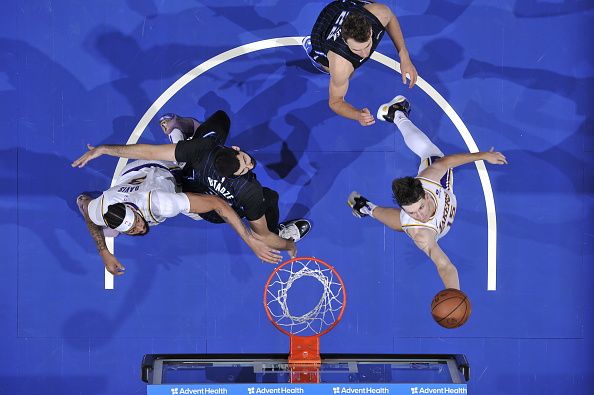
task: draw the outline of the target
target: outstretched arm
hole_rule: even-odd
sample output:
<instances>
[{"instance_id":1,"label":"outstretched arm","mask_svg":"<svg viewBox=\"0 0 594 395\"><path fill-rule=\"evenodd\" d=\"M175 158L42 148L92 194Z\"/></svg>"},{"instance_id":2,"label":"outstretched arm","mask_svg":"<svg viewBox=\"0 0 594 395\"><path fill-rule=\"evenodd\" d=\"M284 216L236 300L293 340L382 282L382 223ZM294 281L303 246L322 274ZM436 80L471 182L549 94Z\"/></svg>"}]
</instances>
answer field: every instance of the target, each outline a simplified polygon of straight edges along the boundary
<instances>
[{"instance_id":1,"label":"outstretched arm","mask_svg":"<svg viewBox=\"0 0 594 395\"><path fill-rule=\"evenodd\" d=\"M171 161L175 161L175 144L157 145L140 144L122 145L101 145L95 148L88 143L87 148L90 150L84 154L72 163L71 166L82 168L90 161L103 155L107 155L132 159L160 160Z\"/></svg>"},{"instance_id":2,"label":"outstretched arm","mask_svg":"<svg viewBox=\"0 0 594 395\"><path fill-rule=\"evenodd\" d=\"M400 213L401 209L397 208L383 207L378 206L373 209L371 214L373 218L374 218L383 224L394 230L402 232L403 231L400 220Z\"/></svg>"},{"instance_id":3,"label":"outstretched arm","mask_svg":"<svg viewBox=\"0 0 594 395\"><path fill-rule=\"evenodd\" d=\"M266 219L264 215L256 220L249 222L251 228L266 244L272 248L280 250L284 250L288 251L290 257L293 258L297 256L296 246L294 241L284 239L269 230L267 224Z\"/></svg>"},{"instance_id":4,"label":"outstretched arm","mask_svg":"<svg viewBox=\"0 0 594 395\"><path fill-rule=\"evenodd\" d=\"M385 27L387 33L391 39L398 53L400 60L400 65L403 84L406 84L406 77L408 73L410 81L409 86L410 89L414 86L418 77L417 71L411 60L399 22L397 18L389 7L383 4L375 3L364 7L375 15Z\"/></svg>"},{"instance_id":5,"label":"outstretched arm","mask_svg":"<svg viewBox=\"0 0 594 395\"><path fill-rule=\"evenodd\" d=\"M491 164L503 165L508 163L506 158L502 153L493 151L492 147L489 152L466 153L456 154L444 156L422 171L419 176L427 178L438 182L445 174L449 169L480 160L484 160Z\"/></svg>"},{"instance_id":6,"label":"outstretched arm","mask_svg":"<svg viewBox=\"0 0 594 395\"><path fill-rule=\"evenodd\" d=\"M358 121L363 126L368 126L376 122L367 108L359 110L346 101L345 98L349 85L349 78L354 70L350 62L336 54L330 52L328 55L329 63L330 80L329 87L329 106L335 113L346 118Z\"/></svg>"},{"instance_id":7,"label":"outstretched arm","mask_svg":"<svg viewBox=\"0 0 594 395\"><path fill-rule=\"evenodd\" d=\"M213 210L226 222L232 227L241 238L261 260L275 264L281 261L282 257L276 249L268 247L265 242L261 240L249 229L245 226L235 211L222 199L216 196L190 193L185 193L190 201L190 212L195 213L205 213Z\"/></svg>"},{"instance_id":8,"label":"outstretched arm","mask_svg":"<svg viewBox=\"0 0 594 395\"><path fill-rule=\"evenodd\" d=\"M111 252L107 248L104 235L101 227L92 222L88 214L88 206L90 201L92 200L90 196L84 194L79 197L78 204L81 206L85 222L90 233L96 245L98 252L102 259L106 269L113 275L123 275L125 268Z\"/></svg>"},{"instance_id":9,"label":"outstretched arm","mask_svg":"<svg viewBox=\"0 0 594 395\"><path fill-rule=\"evenodd\" d=\"M400 59L400 72L402 75L402 83L406 85L406 76L408 73L409 82L408 87L411 88L417 83L418 74L416 69L412 62L404 41L404 36L398 20L390 8L384 4L375 3L365 6L371 13L375 15L386 28L388 35L392 41Z\"/></svg>"},{"instance_id":10,"label":"outstretched arm","mask_svg":"<svg viewBox=\"0 0 594 395\"><path fill-rule=\"evenodd\" d=\"M450 288L460 289L459 279L457 270L450 260L437 243L435 239L435 232L428 229L416 229L409 232L416 246L428 255L435 265L438 271L438 273L445 287Z\"/></svg>"}]
</instances>

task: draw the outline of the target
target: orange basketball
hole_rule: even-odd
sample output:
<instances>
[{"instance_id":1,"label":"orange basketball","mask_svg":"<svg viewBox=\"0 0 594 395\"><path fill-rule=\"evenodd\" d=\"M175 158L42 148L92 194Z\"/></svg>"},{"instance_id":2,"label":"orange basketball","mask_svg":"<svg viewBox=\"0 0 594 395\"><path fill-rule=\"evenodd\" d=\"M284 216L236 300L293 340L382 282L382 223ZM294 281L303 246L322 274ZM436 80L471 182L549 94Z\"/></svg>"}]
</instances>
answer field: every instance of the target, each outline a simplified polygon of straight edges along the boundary
<instances>
[{"instance_id":1,"label":"orange basketball","mask_svg":"<svg viewBox=\"0 0 594 395\"><path fill-rule=\"evenodd\" d=\"M431 305L431 310L434 320L441 326L450 329L462 326L468 319L471 313L471 303L467 296L462 291L455 289L449 288L439 292L433 299Z\"/></svg>"}]
</instances>

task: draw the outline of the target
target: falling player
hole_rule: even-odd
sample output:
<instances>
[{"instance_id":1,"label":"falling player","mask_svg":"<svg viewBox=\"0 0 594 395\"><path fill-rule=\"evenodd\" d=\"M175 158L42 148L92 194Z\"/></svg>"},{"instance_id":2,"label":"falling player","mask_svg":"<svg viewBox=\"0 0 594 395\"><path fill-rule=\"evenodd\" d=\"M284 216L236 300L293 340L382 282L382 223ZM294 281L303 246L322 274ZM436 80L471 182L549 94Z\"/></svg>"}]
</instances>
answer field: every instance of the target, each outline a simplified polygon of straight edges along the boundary
<instances>
[{"instance_id":1,"label":"falling player","mask_svg":"<svg viewBox=\"0 0 594 395\"><path fill-rule=\"evenodd\" d=\"M370 216L394 230L404 232L411 238L417 247L427 254L436 266L440 277L446 288L460 289L458 273L456 268L438 244L438 240L447 234L453 222L457 207L456 197L453 192L453 168L465 164L480 160L484 160L492 164L508 164L505 156L499 152L488 152L464 153L445 156L429 139L426 135L409 120L410 104L403 96L398 96L392 101L381 106L377 114L378 119L395 123L401 133L408 148L421 158L421 164L417 177L396 178L392 183L393 196L400 208L384 207L377 206L354 190L350 195L348 201L354 215L360 218Z\"/></svg>"}]
</instances>

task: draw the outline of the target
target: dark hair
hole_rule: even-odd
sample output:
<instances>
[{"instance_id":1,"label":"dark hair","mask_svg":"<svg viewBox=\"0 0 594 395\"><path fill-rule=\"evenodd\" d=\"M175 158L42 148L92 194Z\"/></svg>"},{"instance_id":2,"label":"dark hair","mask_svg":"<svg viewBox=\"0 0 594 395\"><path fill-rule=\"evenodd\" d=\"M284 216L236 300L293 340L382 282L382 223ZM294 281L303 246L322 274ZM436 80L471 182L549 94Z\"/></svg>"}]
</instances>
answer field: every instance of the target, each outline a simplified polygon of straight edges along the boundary
<instances>
[{"instance_id":1,"label":"dark hair","mask_svg":"<svg viewBox=\"0 0 594 395\"><path fill-rule=\"evenodd\" d=\"M366 16L361 13L355 12L350 12L344 21L341 29L341 33L342 37L345 42L350 38L358 42L363 43L370 39L371 31L371 25Z\"/></svg>"},{"instance_id":2,"label":"dark hair","mask_svg":"<svg viewBox=\"0 0 594 395\"><path fill-rule=\"evenodd\" d=\"M214 164L216 171L225 177L229 177L239 170L240 166L240 162L237 157L240 152L230 148L226 147L222 147L215 155Z\"/></svg>"},{"instance_id":3,"label":"dark hair","mask_svg":"<svg viewBox=\"0 0 594 395\"><path fill-rule=\"evenodd\" d=\"M405 177L393 180L392 184L392 188L393 196L396 201L400 207L416 203L417 202L424 197L425 193L420 180L416 178L410 177Z\"/></svg>"},{"instance_id":4,"label":"dark hair","mask_svg":"<svg viewBox=\"0 0 594 395\"><path fill-rule=\"evenodd\" d=\"M121 225L125 217L126 213L126 206L122 203L117 203L109 206L107 212L103 213L103 217L108 227L114 229Z\"/></svg>"},{"instance_id":5,"label":"dark hair","mask_svg":"<svg viewBox=\"0 0 594 395\"><path fill-rule=\"evenodd\" d=\"M121 225L125 217L126 213L126 208L125 204L121 203L117 203L109 206L107 212L102 215L106 223L109 228L114 229ZM141 214L140 218L141 217L145 224L145 232L143 233L134 234L131 236L144 236L149 232L150 228L148 223L145 218Z\"/></svg>"}]
</instances>

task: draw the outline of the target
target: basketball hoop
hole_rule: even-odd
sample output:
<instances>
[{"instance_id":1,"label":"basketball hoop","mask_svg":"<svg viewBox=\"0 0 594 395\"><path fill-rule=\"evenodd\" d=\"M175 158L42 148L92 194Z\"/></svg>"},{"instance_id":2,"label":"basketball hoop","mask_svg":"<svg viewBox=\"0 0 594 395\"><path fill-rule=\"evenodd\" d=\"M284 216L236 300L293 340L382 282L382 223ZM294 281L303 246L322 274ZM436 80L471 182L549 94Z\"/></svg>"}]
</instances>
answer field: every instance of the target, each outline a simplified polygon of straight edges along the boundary
<instances>
[{"instance_id":1,"label":"basketball hoop","mask_svg":"<svg viewBox=\"0 0 594 395\"><path fill-rule=\"evenodd\" d=\"M276 267L266 283L264 291L264 306L268 317L278 330L290 337L290 353L288 358L292 383L319 383L319 368L321 361L319 350L320 337L335 327L341 319L346 306L346 292L344 284L338 272L331 266L317 258L307 257L290 259ZM290 302L289 291L296 293L290 300L304 301L306 296L312 300L311 285L307 291L300 295L296 290L298 282L311 282L315 286L322 286L321 296L313 296L313 308L306 312L299 312L291 311L299 307Z\"/></svg>"}]
</instances>

